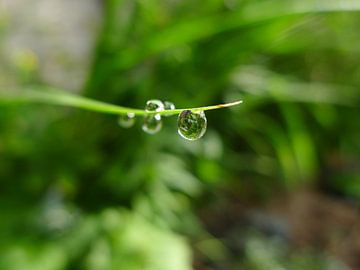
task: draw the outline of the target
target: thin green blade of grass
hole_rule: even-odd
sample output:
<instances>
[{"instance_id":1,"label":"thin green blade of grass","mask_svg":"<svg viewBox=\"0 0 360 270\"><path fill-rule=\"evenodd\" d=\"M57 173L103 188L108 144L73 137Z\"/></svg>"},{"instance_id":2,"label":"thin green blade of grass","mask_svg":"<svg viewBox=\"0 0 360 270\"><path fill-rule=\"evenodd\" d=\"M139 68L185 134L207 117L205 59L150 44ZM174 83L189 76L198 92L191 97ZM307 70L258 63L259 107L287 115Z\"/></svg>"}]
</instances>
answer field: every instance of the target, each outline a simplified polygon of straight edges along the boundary
<instances>
[{"instance_id":1,"label":"thin green blade of grass","mask_svg":"<svg viewBox=\"0 0 360 270\"><path fill-rule=\"evenodd\" d=\"M77 95L68 93L62 90L54 89L30 90L20 92L6 93L8 94L0 93L0 105L19 105L29 103L38 103L52 105L66 106L103 113L112 114L122 114L131 113L138 115L155 114L152 112L148 112L144 110L120 106L104 102L91 99ZM183 110L200 111L214 110L239 105L243 101L236 101L229 103L202 107L168 110L164 110L160 112L156 112L156 114L165 115L173 115L181 113Z\"/></svg>"}]
</instances>

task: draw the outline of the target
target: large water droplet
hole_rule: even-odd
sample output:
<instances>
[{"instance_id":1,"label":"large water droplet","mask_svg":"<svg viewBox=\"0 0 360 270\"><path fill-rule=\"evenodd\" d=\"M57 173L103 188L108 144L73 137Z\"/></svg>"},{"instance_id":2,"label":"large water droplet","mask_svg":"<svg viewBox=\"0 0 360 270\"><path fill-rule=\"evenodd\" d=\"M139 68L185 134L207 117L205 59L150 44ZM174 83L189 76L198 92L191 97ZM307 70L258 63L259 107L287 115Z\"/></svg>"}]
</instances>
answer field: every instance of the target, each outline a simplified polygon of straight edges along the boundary
<instances>
[{"instance_id":1,"label":"large water droplet","mask_svg":"<svg viewBox=\"0 0 360 270\"><path fill-rule=\"evenodd\" d=\"M162 125L161 116L158 114L150 114L144 116L144 122L142 126L143 131L149 134L154 134L160 131L162 127Z\"/></svg>"},{"instance_id":2,"label":"large water droplet","mask_svg":"<svg viewBox=\"0 0 360 270\"><path fill-rule=\"evenodd\" d=\"M125 114L121 114L118 119L118 123L121 127L125 128L129 128L133 126L135 122L135 114L133 113L127 113Z\"/></svg>"},{"instance_id":3,"label":"large water droplet","mask_svg":"<svg viewBox=\"0 0 360 270\"><path fill-rule=\"evenodd\" d=\"M190 140L195 140L199 139L205 134L207 126L207 120L204 112L203 111L197 112L193 112L190 110L184 110L179 114L178 121L178 131L179 135L185 139Z\"/></svg>"},{"instance_id":4,"label":"large water droplet","mask_svg":"<svg viewBox=\"0 0 360 270\"><path fill-rule=\"evenodd\" d=\"M152 100L147 101L145 108L145 111L150 112L159 112L164 110L164 104L159 100L154 99Z\"/></svg>"}]
</instances>

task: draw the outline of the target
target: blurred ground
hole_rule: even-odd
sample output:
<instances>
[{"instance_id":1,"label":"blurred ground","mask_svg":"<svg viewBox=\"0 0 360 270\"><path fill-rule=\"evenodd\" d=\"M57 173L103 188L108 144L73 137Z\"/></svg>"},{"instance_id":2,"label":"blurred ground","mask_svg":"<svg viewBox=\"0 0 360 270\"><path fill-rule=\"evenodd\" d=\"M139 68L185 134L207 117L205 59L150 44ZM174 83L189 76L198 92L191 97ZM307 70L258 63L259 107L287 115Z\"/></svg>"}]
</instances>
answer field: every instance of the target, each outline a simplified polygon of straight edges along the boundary
<instances>
[{"instance_id":1,"label":"blurred ground","mask_svg":"<svg viewBox=\"0 0 360 270\"><path fill-rule=\"evenodd\" d=\"M83 85L87 77L89 67L92 61L92 55L95 45L95 40L98 34L101 19L100 14L101 7L98 1L94 0L40 0L36 1L22 0L1 0L0 5L0 13L2 18L3 24L7 25L6 31L1 40L1 49L2 65L6 64L14 69L18 66L30 61L30 69L38 70L40 78L44 83L60 87L71 90L79 90Z\"/></svg>"},{"instance_id":2,"label":"blurred ground","mask_svg":"<svg viewBox=\"0 0 360 270\"><path fill-rule=\"evenodd\" d=\"M339 197L323 193L315 188L306 188L286 195L280 192L264 205L257 202L244 202L235 197L224 205L216 201L217 205L209 204L210 209L203 209L200 215L210 232L224 241L233 252L233 256L238 256L245 253L247 241L246 235L260 232L269 239L277 239L287 244L287 248L312 253L321 250L332 256L339 259L352 269L360 269L360 222L359 205ZM203 263L198 262L198 269L207 269ZM223 264L219 269L226 269L226 263Z\"/></svg>"}]
</instances>

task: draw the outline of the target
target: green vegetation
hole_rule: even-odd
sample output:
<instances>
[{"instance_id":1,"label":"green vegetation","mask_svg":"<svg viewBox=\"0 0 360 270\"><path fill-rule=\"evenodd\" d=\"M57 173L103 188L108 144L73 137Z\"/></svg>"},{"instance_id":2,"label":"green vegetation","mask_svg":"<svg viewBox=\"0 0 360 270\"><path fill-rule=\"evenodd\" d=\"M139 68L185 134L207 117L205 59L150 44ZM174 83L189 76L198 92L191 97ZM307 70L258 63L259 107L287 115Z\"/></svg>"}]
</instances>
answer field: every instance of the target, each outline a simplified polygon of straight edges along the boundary
<instances>
[{"instance_id":1,"label":"green vegetation","mask_svg":"<svg viewBox=\"0 0 360 270\"><path fill-rule=\"evenodd\" d=\"M358 206L360 201L360 110L360 2L355 0L321 0L315 1L257 0L159 1L107 0L102 2L102 24L85 86L76 94L57 90L55 86L44 86L38 71L29 59L14 66L0 65L0 269L18 270L93 269L157 269L247 269L251 270L284 269L347 269L354 266L326 245L293 244L291 222L286 222L286 228L273 219L255 215L252 211L266 211L270 202L307 188L328 196L334 201ZM141 121L136 121L134 129L119 128L116 117L123 113L150 114L143 110L145 102L154 98L171 101L179 108L189 108L193 111L207 110L208 130L202 139L195 142L186 141L176 134L176 120L164 117L162 130L152 137L140 130ZM243 104L222 110L215 110L220 106L198 107L210 104L231 103L243 99ZM342 230L334 229L324 230L332 240L350 231L350 226ZM0 14L0 36L4 36L8 25ZM163 110L160 115L177 114L188 109ZM16 83L8 87L6 78L12 77Z\"/></svg>"},{"instance_id":2,"label":"green vegetation","mask_svg":"<svg viewBox=\"0 0 360 270\"><path fill-rule=\"evenodd\" d=\"M141 115L154 114L149 111L114 105L68 93L64 91L51 89L45 89L43 90L26 90L18 93L15 91L7 93L0 97L0 102L4 105L19 105L29 103L39 103L57 105L68 106L88 110L102 113L117 114L121 115L122 114L132 113L135 115ZM219 109L234 106L243 102L241 101L237 101L229 103L209 106L183 109L173 109L169 110L165 109L155 113L162 115L169 115L167 116L178 114L185 110L198 111L203 111Z\"/></svg>"}]
</instances>

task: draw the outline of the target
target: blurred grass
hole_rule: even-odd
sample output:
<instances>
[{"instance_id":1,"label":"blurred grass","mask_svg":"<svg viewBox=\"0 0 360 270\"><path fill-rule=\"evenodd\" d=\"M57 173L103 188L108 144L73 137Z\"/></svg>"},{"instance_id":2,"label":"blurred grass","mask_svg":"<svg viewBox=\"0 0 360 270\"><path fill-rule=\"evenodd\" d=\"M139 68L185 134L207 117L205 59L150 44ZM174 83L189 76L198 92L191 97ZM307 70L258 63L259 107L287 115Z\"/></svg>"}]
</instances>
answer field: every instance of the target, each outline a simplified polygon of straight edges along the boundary
<instances>
[{"instance_id":1,"label":"blurred grass","mask_svg":"<svg viewBox=\"0 0 360 270\"><path fill-rule=\"evenodd\" d=\"M360 125L359 118L360 52L359 15L360 3L356 1L217 1L150 1L111 0L102 2L103 20L87 81L81 93L88 97L128 107L142 108L147 99L173 100L177 107L189 107L243 99L244 105L226 110L208 112L209 131L201 141L190 143L178 138L174 119L164 119L164 129L154 137L140 132L139 123L131 130L120 130L114 117L71 109L30 106L11 108L1 106L0 123L0 226L1 248L0 269L191 269L193 264L198 269L315 269L347 269L338 260L327 255L324 250L298 252L286 241L275 242L261 233L246 233L241 238L240 251L219 237L202 222L198 214L211 204L211 197L221 198L215 206L221 209L233 200L251 202L255 205L270 200L279 194L305 186L312 186L358 204L360 196L359 175ZM32 53L17 59L16 63L0 64L0 86L10 81L19 89L42 84L40 71L32 66ZM217 222L227 224L227 220Z\"/></svg>"}]
</instances>

